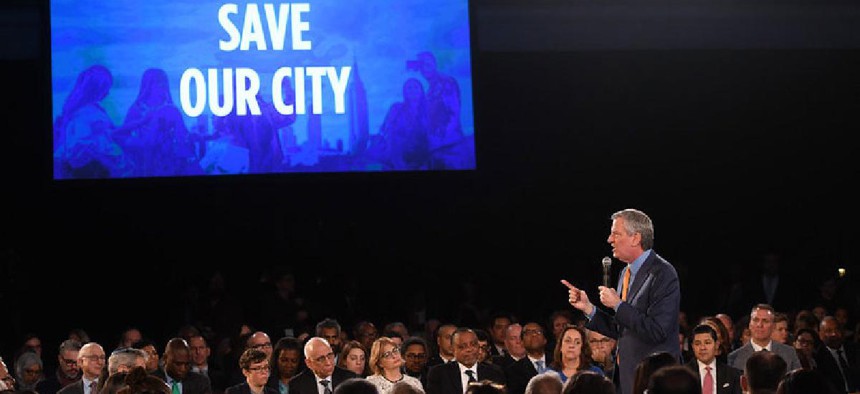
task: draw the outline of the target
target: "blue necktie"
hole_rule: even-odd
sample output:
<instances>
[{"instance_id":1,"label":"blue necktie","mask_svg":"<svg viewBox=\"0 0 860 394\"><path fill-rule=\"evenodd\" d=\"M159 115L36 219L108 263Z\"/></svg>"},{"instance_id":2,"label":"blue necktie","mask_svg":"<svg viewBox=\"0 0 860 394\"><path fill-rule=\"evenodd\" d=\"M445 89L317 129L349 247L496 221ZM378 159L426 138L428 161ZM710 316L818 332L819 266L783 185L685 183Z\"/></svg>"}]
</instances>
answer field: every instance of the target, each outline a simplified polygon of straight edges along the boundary
<instances>
[{"instance_id":1,"label":"blue necktie","mask_svg":"<svg viewBox=\"0 0 860 394\"><path fill-rule=\"evenodd\" d=\"M539 374L541 374L545 372L546 370L543 360L539 360L535 361L535 362L538 375Z\"/></svg>"}]
</instances>

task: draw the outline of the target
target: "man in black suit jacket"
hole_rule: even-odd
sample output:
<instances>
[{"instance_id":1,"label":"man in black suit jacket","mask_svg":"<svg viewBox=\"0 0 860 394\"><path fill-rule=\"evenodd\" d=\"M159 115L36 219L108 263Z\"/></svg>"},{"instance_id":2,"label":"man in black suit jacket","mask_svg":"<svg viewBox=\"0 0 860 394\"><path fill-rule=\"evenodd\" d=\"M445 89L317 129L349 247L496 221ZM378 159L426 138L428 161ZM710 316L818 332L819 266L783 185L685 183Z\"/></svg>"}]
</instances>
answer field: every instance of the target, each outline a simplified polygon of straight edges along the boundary
<instances>
[{"instance_id":1,"label":"man in black suit jacket","mask_svg":"<svg viewBox=\"0 0 860 394\"><path fill-rule=\"evenodd\" d=\"M539 324L535 322L529 322L524 325L521 334L522 342L526 352L526 356L515 362L505 369L506 378L508 382L507 391L508 394L523 394L530 379L540 373L545 372L552 360L549 354L545 353L547 341L543 327ZM542 370L538 370L539 366Z\"/></svg>"},{"instance_id":2,"label":"man in black suit jacket","mask_svg":"<svg viewBox=\"0 0 860 394\"><path fill-rule=\"evenodd\" d=\"M477 337L473 330L466 328L458 328L452 337L452 343L454 347L454 354L456 362L452 362L435 366L430 369L427 380L426 394L459 394L465 392L466 386L469 382L487 380L503 385L507 382L503 371L497 366L490 364L477 362L479 347Z\"/></svg>"},{"instance_id":3,"label":"man in black suit jacket","mask_svg":"<svg viewBox=\"0 0 860 394\"><path fill-rule=\"evenodd\" d=\"M249 348L240 356L239 365L241 370L246 379L246 382L227 388L225 394L278 394L278 391L266 385L271 372L269 362L269 358L265 352L259 349Z\"/></svg>"},{"instance_id":4,"label":"man in black suit jacket","mask_svg":"<svg viewBox=\"0 0 860 394\"><path fill-rule=\"evenodd\" d=\"M692 345L695 358L686 365L694 372L702 387L702 393L723 394L741 394L740 377L742 372L721 362L717 361L716 357L721 346L714 328L706 324L702 324L694 328ZM711 375L710 391L705 387L706 375L709 371Z\"/></svg>"},{"instance_id":5,"label":"man in black suit jacket","mask_svg":"<svg viewBox=\"0 0 860 394\"><path fill-rule=\"evenodd\" d=\"M181 338L173 338L168 342L163 355L164 365L164 370L160 369L153 374L165 381L172 390L175 384L179 389L181 394L212 394L211 384L208 377L191 371L191 359L190 348L187 342Z\"/></svg>"},{"instance_id":6,"label":"man in black suit jacket","mask_svg":"<svg viewBox=\"0 0 860 394\"><path fill-rule=\"evenodd\" d=\"M453 349L451 343L452 336L458 327L452 324L445 324L438 327L436 331L436 340L438 353L434 354L429 358L426 366L428 370L434 366L447 363L453 360Z\"/></svg>"},{"instance_id":7,"label":"man in black suit jacket","mask_svg":"<svg viewBox=\"0 0 860 394\"><path fill-rule=\"evenodd\" d=\"M819 325L819 336L823 343L816 352L814 356L817 366L817 370L841 393L852 393L860 391L860 355L856 346L849 342L845 342L843 336L841 328L835 318L831 316L826 316ZM839 358L843 356L846 365L841 368Z\"/></svg>"},{"instance_id":8,"label":"man in black suit jacket","mask_svg":"<svg viewBox=\"0 0 860 394\"><path fill-rule=\"evenodd\" d=\"M352 372L335 366L335 356L331 347L326 340L320 337L313 337L306 343L304 348L306 369L289 381L289 394L332 394L336 387L344 381L359 376Z\"/></svg>"}]
</instances>

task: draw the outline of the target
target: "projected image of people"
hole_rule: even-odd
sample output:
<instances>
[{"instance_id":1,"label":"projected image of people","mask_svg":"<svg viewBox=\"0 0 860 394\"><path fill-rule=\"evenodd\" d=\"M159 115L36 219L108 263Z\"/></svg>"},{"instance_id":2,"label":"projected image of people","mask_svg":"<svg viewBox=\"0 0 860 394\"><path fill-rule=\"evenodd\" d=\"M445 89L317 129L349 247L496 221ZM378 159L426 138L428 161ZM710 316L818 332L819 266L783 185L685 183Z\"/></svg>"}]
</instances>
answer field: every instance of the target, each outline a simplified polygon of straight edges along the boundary
<instances>
[{"instance_id":1,"label":"projected image of people","mask_svg":"<svg viewBox=\"0 0 860 394\"><path fill-rule=\"evenodd\" d=\"M427 96L430 123L429 128L429 139L432 152L432 168L436 169L457 168L463 168L467 166L459 152L465 142L460 121L460 90L457 81L453 78L438 71L435 56L429 52L423 52L418 55L417 68L426 80L429 86Z\"/></svg>"},{"instance_id":2,"label":"projected image of people","mask_svg":"<svg viewBox=\"0 0 860 394\"><path fill-rule=\"evenodd\" d=\"M386 142L388 164L394 169L411 170L424 169L428 168L430 161L428 138L429 120L424 89L419 80L410 77L403 85L403 101L392 105L381 128L381 135Z\"/></svg>"},{"instance_id":3,"label":"projected image of people","mask_svg":"<svg viewBox=\"0 0 860 394\"><path fill-rule=\"evenodd\" d=\"M138 178L314 172L365 172L459 170L475 169L471 44L468 0L401 0L395 8L386 0L339 2L324 0L284 3L210 3L193 0L150 0L143 3L131 0L50 0L51 58L55 178ZM127 15L135 15L134 31L128 31Z\"/></svg>"},{"instance_id":4,"label":"projected image of people","mask_svg":"<svg viewBox=\"0 0 860 394\"><path fill-rule=\"evenodd\" d=\"M140 177L182 175L195 175L203 173L199 170L194 144L179 110L174 104L170 96L168 77L164 70L152 68L145 71L143 75L138 96L129 109L121 129L115 133L115 138L122 147L133 167L132 175Z\"/></svg>"},{"instance_id":5,"label":"projected image of people","mask_svg":"<svg viewBox=\"0 0 860 394\"><path fill-rule=\"evenodd\" d=\"M130 167L125 159L121 147L113 141L111 135L115 127L100 102L107 96L113 83L111 72L103 66L96 65L88 68L79 74L74 86L63 104L62 112L55 122L54 129L54 172L56 178L93 178L122 177L130 174Z\"/></svg>"}]
</instances>

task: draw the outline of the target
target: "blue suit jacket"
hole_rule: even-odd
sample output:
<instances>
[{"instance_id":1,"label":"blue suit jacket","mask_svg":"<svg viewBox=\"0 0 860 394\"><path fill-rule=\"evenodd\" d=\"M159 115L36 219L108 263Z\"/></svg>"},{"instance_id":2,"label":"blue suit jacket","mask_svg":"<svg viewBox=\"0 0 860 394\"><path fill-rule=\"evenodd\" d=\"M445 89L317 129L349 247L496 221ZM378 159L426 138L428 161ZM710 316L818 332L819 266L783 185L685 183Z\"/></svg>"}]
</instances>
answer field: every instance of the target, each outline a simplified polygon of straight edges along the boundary
<instances>
[{"instance_id":1,"label":"blue suit jacket","mask_svg":"<svg viewBox=\"0 0 860 394\"><path fill-rule=\"evenodd\" d=\"M680 304L680 290L678 277L675 268L652 250L635 277L628 291L627 301L621 302L614 316L598 308L586 327L607 336L617 339L616 357L621 362L615 369L616 379L620 384L620 393L628 394L632 392L636 366L643 359L652 353L665 351L680 359L680 348L678 340L679 325L678 320Z\"/></svg>"}]
</instances>

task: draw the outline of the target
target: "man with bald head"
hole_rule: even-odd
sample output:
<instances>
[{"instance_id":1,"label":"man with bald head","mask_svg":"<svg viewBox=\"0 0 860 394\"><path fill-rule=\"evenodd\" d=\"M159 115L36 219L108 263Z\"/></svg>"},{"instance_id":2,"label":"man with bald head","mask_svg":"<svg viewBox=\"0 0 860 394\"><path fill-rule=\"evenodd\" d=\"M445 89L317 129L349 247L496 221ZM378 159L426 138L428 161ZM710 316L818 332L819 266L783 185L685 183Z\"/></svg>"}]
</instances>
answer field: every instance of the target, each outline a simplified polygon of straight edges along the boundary
<instances>
[{"instance_id":1,"label":"man with bald head","mask_svg":"<svg viewBox=\"0 0 860 394\"><path fill-rule=\"evenodd\" d=\"M273 351L273 345L271 340L268 334L262 331L256 331L249 337L246 343L246 348L252 348L260 350L266 353L266 354L270 359Z\"/></svg>"},{"instance_id":2,"label":"man with bald head","mask_svg":"<svg viewBox=\"0 0 860 394\"><path fill-rule=\"evenodd\" d=\"M505 331L504 347L506 352L502 355L493 356L493 363L504 369L510 366L525 357L526 353L526 349L524 347L522 337L523 327L518 323L514 323L508 325Z\"/></svg>"},{"instance_id":3,"label":"man with bald head","mask_svg":"<svg viewBox=\"0 0 860 394\"><path fill-rule=\"evenodd\" d=\"M98 381L105 364L105 352L100 344L93 342L89 342L81 347L78 353L77 363L82 375L81 380L71 384L58 391L58 394L97 394L98 390Z\"/></svg>"},{"instance_id":4,"label":"man with bald head","mask_svg":"<svg viewBox=\"0 0 860 394\"><path fill-rule=\"evenodd\" d=\"M212 392L210 380L204 375L191 371L191 352L188 344L183 338L173 338L167 344L163 355L164 367L153 374L164 380L171 389L172 394L211 394Z\"/></svg>"},{"instance_id":5,"label":"man with bald head","mask_svg":"<svg viewBox=\"0 0 860 394\"><path fill-rule=\"evenodd\" d=\"M323 337L311 337L305 345L304 349L306 369L291 379L289 383L289 394L332 394L337 386L348 379L358 377L355 373L336 366L334 353L330 345Z\"/></svg>"}]
</instances>

